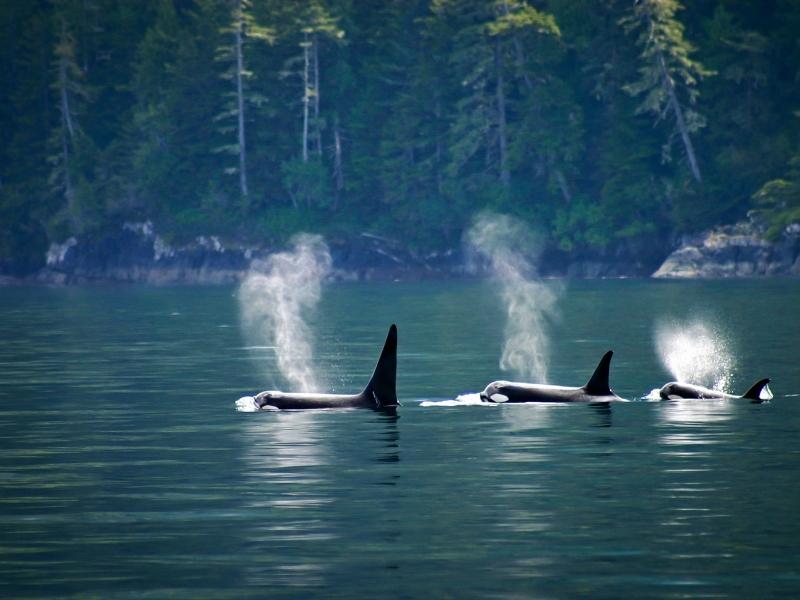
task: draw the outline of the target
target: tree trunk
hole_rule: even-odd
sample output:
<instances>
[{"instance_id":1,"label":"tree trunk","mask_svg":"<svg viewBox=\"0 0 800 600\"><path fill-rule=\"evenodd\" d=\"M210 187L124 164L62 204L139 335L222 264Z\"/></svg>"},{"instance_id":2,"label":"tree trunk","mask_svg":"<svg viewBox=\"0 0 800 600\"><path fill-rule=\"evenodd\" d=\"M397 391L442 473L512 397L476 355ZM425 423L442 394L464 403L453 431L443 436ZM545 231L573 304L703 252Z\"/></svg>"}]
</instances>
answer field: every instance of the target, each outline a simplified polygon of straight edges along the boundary
<instances>
[{"instance_id":1,"label":"tree trunk","mask_svg":"<svg viewBox=\"0 0 800 600\"><path fill-rule=\"evenodd\" d=\"M62 160L64 191L65 198L67 202L67 210L70 221L74 222L74 196L71 178L70 151L70 144L75 138L75 129L72 119L69 97L68 66L67 57L62 49L58 64L58 86L62 124L61 142L62 148ZM67 40L66 23L62 18L61 27L61 42L62 48L66 46Z\"/></svg>"},{"instance_id":2,"label":"tree trunk","mask_svg":"<svg viewBox=\"0 0 800 600\"><path fill-rule=\"evenodd\" d=\"M674 84L667 70L663 54L659 51L658 56L659 67L661 74L663 84L669 96L669 103L675 115L676 123L684 145L692 174L698 183L702 183L702 179L686 123L684 118L682 109L676 95Z\"/></svg>"},{"instance_id":3,"label":"tree trunk","mask_svg":"<svg viewBox=\"0 0 800 600\"><path fill-rule=\"evenodd\" d=\"M66 134L62 132L62 143L65 197L67 202L67 210L70 221L74 224L75 207L74 206L74 193L71 179L70 164L69 141Z\"/></svg>"},{"instance_id":4,"label":"tree trunk","mask_svg":"<svg viewBox=\"0 0 800 600\"><path fill-rule=\"evenodd\" d=\"M572 197L566 179L563 173L559 168L555 168L554 173L561 192L566 204L570 204Z\"/></svg>"},{"instance_id":5,"label":"tree trunk","mask_svg":"<svg viewBox=\"0 0 800 600\"><path fill-rule=\"evenodd\" d=\"M74 128L72 120L71 110L69 104L67 62L67 58L63 55L59 57L59 92L61 107L62 118L69 133L70 140L74 138ZM67 38L65 22L62 19L61 38L61 44L66 44Z\"/></svg>"},{"instance_id":6,"label":"tree trunk","mask_svg":"<svg viewBox=\"0 0 800 600\"><path fill-rule=\"evenodd\" d=\"M320 119L320 82L319 53L318 49L319 43L316 31L312 37L313 61L314 83L314 115L315 137L316 151L318 156L322 157L322 145Z\"/></svg>"},{"instance_id":7,"label":"tree trunk","mask_svg":"<svg viewBox=\"0 0 800 600\"><path fill-rule=\"evenodd\" d=\"M243 73L244 68L243 61L242 34L242 8L241 3L237 3L236 23L235 32L236 66L237 103L238 113L238 134L240 187L242 196L247 198L248 194L246 171L245 119L244 116Z\"/></svg>"},{"instance_id":8,"label":"tree trunk","mask_svg":"<svg viewBox=\"0 0 800 600\"><path fill-rule=\"evenodd\" d=\"M302 103L303 103L303 121L302 144L302 159L304 163L308 163L308 144L309 122L309 104L310 100L309 79L310 60L309 53L309 40L307 31L304 35L303 51L304 57L303 84L304 88Z\"/></svg>"},{"instance_id":9,"label":"tree trunk","mask_svg":"<svg viewBox=\"0 0 800 600\"><path fill-rule=\"evenodd\" d=\"M516 54L517 65L521 73L526 86L529 91L533 91L533 84L530 77L523 67L525 62L523 49L518 37L512 33L512 39ZM505 16L510 15L510 9L507 1L504 0L503 5L503 11Z\"/></svg>"},{"instance_id":10,"label":"tree trunk","mask_svg":"<svg viewBox=\"0 0 800 600\"><path fill-rule=\"evenodd\" d=\"M498 38L495 45L496 90L498 118L498 139L500 158L500 163L499 167L500 175L500 180L504 186L508 186L510 182L510 175L507 164L507 136L506 107L501 56L501 43Z\"/></svg>"},{"instance_id":11,"label":"tree trunk","mask_svg":"<svg viewBox=\"0 0 800 600\"><path fill-rule=\"evenodd\" d=\"M335 184L337 192L337 199L339 194L344 188L344 180L342 154L342 148L341 139L338 116L338 114L334 119L334 170Z\"/></svg>"},{"instance_id":12,"label":"tree trunk","mask_svg":"<svg viewBox=\"0 0 800 600\"><path fill-rule=\"evenodd\" d=\"M89 37L88 32L89 27L87 23L88 18L87 15L87 4L86 0L82 0L81 7L81 40L83 43L81 44L83 68L84 73L88 73L89 69L89 45L87 41Z\"/></svg>"}]
</instances>

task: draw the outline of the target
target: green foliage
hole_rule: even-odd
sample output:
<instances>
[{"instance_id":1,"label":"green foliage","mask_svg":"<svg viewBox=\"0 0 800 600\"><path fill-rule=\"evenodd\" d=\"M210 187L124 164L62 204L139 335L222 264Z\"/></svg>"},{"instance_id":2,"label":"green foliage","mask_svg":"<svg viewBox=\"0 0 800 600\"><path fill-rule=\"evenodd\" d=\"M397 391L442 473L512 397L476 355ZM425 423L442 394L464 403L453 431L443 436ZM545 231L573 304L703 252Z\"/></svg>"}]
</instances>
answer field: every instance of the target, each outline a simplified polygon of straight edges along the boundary
<instances>
[{"instance_id":1,"label":"green foliage","mask_svg":"<svg viewBox=\"0 0 800 600\"><path fill-rule=\"evenodd\" d=\"M306 161L299 159L292 159L283 163L282 168L284 185L292 201L293 206L297 209L305 209L331 206L333 196L325 166L322 161L313 159Z\"/></svg>"},{"instance_id":2,"label":"green foliage","mask_svg":"<svg viewBox=\"0 0 800 600\"><path fill-rule=\"evenodd\" d=\"M800 122L791 115L800 87L800 3L783 1L758 4L727 0L680 4L677 0L363 0L153 0L141 4L103 0L9 0L0 7L0 120L5 142L0 149L0 256L39 256L45 243L117 226L126 220L152 219L163 236L178 239L209 233L277 243L303 228L342 237L366 231L399 239L421 251L456 246L474 214L485 207L504 211L545 232L552 244L568 251L585 252L735 221L754 209L769 225L773 238L798 219L798 164ZM668 161L677 142L686 160Z\"/></svg>"},{"instance_id":3,"label":"green foliage","mask_svg":"<svg viewBox=\"0 0 800 600\"><path fill-rule=\"evenodd\" d=\"M31 203L21 191L5 187L0 190L0 223L6 224L0 228L0 270L5 270L15 275L24 275L42 266L47 248L47 239L44 229L31 212Z\"/></svg>"},{"instance_id":4,"label":"green foliage","mask_svg":"<svg viewBox=\"0 0 800 600\"><path fill-rule=\"evenodd\" d=\"M558 209L554 222L554 234L559 248L565 251L571 251L579 247L586 246L603 247L610 241L604 224L605 218L599 205L584 201L580 201Z\"/></svg>"},{"instance_id":5,"label":"green foliage","mask_svg":"<svg viewBox=\"0 0 800 600\"><path fill-rule=\"evenodd\" d=\"M783 233L788 225L800 223L800 153L790 160L788 172L785 179L774 179L764 184L752 197L757 207L752 212L762 218L768 225L766 235L768 239L777 240Z\"/></svg>"},{"instance_id":6,"label":"green foliage","mask_svg":"<svg viewBox=\"0 0 800 600\"><path fill-rule=\"evenodd\" d=\"M223 101L219 112L212 118L226 142L215 147L212 152L238 158L223 169L226 175L239 174L240 190L243 200L248 196L246 150L246 124L249 116L247 107L256 111L266 104L268 97L250 88L249 83L254 76L253 72L248 66L250 62L250 47L253 41L274 42L274 31L258 23L252 11L252 2L248 0L234 0L227 24L219 30L225 41L217 47L215 59L226 67L220 76L228 85L222 96Z\"/></svg>"},{"instance_id":7,"label":"green foliage","mask_svg":"<svg viewBox=\"0 0 800 600\"><path fill-rule=\"evenodd\" d=\"M540 11L524 2L514 2L510 0L499 0L495 5L495 10L498 15L496 19L488 24L488 33L492 36L503 36L519 34L524 34L529 31L534 31L541 34L546 34L559 36L561 33L553 15Z\"/></svg>"},{"instance_id":8,"label":"green foliage","mask_svg":"<svg viewBox=\"0 0 800 600\"><path fill-rule=\"evenodd\" d=\"M653 114L657 123L671 113L676 121L673 134L668 137L663 147L662 158L667 163L671 158L671 147L676 134L694 134L706 125L706 119L692 108L696 103L699 95L698 84L702 78L713 74L699 62L690 57L695 48L685 39L683 25L674 15L683 6L676 0L640 0L633 4L630 14L622 18L620 22L626 32L638 32L637 44L641 47L639 79L624 86L624 90L634 97L640 97L641 101L636 110L637 114ZM687 152L692 153L691 147L687 147ZM701 179L696 172L695 177Z\"/></svg>"}]
</instances>

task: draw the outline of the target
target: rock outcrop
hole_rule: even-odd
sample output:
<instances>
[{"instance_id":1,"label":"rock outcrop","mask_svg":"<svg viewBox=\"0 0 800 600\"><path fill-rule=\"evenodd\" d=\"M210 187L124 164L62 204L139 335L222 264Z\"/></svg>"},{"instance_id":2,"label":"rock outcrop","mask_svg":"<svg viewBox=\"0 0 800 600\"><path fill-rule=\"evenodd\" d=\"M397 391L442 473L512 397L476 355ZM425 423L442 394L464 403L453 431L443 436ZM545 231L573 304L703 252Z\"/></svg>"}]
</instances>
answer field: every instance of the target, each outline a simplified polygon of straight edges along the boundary
<instances>
[{"instance_id":1,"label":"rock outcrop","mask_svg":"<svg viewBox=\"0 0 800 600\"><path fill-rule=\"evenodd\" d=\"M762 238L762 229L755 223L739 223L735 225L719 227L696 236L684 238L681 244L651 276L658 278L716 278L782 276L800 276L800 225L796 224L787 227L779 241L773 243Z\"/></svg>"},{"instance_id":2,"label":"rock outcrop","mask_svg":"<svg viewBox=\"0 0 800 600\"><path fill-rule=\"evenodd\" d=\"M140 223L126 223L122 229L90 240L71 238L60 244L51 244L46 257L46 266L27 280L41 283L59 285L105 282L136 283L155 285L180 284L235 284L245 276L254 260L263 259L279 248L225 243L216 236L199 236L187 244L170 244L156 233L150 221ZM451 252L421 256L388 239L364 233L353 239L331 240L329 244L334 263L331 279L337 280L414 279L451 277L459 271L460 259Z\"/></svg>"},{"instance_id":3,"label":"rock outcrop","mask_svg":"<svg viewBox=\"0 0 800 600\"><path fill-rule=\"evenodd\" d=\"M61 244L52 244L47 254L46 267L35 275L35 281L54 284L65 284L99 282L117 282L159 284L188 283L209 284L231 283L237 281L249 265L252 250L244 247L226 248L217 237L198 237L189 244L173 247L156 234L150 222L140 223L126 223L122 230L91 240L79 240L73 237Z\"/></svg>"},{"instance_id":4,"label":"rock outcrop","mask_svg":"<svg viewBox=\"0 0 800 600\"><path fill-rule=\"evenodd\" d=\"M62 285L92 283L134 283L156 285L179 284L236 284L247 274L252 263L282 248L226 242L216 236L200 236L184 244L170 243L157 234L151 222L127 223L121 228L92 238L71 238L60 244L52 244L46 254L46 265L31 275L22 276L0 270L0 286L30 283ZM648 245L621 243L602 252L567 253L553 248L546 248L539 263L539 275L546 277L590 278L646 277L651 274L657 278L712 278L778 276L800 276L800 223L786 228L781 240L775 243L764 240L757 224L745 223L713 229L697 236L683 238L679 247L665 259L664 239ZM420 254L397 241L367 233L352 237L327 239L334 265L331 280L413 280L458 278L476 276L465 268L468 262L461 247L437 253Z\"/></svg>"}]
</instances>

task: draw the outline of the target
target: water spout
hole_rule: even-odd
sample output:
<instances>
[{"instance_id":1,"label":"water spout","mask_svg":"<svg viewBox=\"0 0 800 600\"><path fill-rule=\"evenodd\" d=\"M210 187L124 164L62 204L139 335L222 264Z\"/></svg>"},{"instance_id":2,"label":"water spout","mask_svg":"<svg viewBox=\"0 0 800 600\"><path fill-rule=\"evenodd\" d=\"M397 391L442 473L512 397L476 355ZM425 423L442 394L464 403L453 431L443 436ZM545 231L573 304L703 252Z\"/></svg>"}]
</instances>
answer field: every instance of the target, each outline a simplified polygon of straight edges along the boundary
<instances>
[{"instance_id":1,"label":"water spout","mask_svg":"<svg viewBox=\"0 0 800 600\"><path fill-rule=\"evenodd\" d=\"M734 363L728 339L721 331L707 323L699 320L689 322L669 321L661 321L656 326L655 336L658 355L665 369L670 372L674 379L680 382L704 385L720 391L728 391L731 373Z\"/></svg>"},{"instance_id":2,"label":"water spout","mask_svg":"<svg viewBox=\"0 0 800 600\"><path fill-rule=\"evenodd\" d=\"M486 263L492 280L497 286L506 311L505 339L500 364L501 369L511 371L519 377L536 382L547 382L550 341L547 331L549 324L558 317L557 302L561 289L555 284L546 284L537 278L535 266L540 254L540 245L532 234L508 216L482 212L474 221L466 237L470 249Z\"/></svg>"},{"instance_id":3,"label":"water spout","mask_svg":"<svg viewBox=\"0 0 800 600\"><path fill-rule=\"evenodd\" d=\"M273 346L276 353L278 369L295 391L309 392L318 390L321 382L312 362L312 336L306 321L307 313L315 307L320 299L322 283L331 270L332 260L327 246L320 235L299 234L292 238L292 250L273 254L264 261L255 261L240 287L238 295L242 327L245 335L253 341Z\"/></svg>"}]
</instances>

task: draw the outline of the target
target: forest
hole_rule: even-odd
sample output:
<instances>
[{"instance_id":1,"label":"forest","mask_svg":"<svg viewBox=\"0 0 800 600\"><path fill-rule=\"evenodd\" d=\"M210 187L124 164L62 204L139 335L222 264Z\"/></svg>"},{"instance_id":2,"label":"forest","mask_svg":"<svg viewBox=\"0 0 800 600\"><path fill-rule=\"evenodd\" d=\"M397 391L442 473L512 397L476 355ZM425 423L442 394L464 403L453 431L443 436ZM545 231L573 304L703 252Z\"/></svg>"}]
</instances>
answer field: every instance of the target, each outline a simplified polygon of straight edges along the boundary
<instances>
[{"instance_id":1,"label":"forest","mask_svg":"<svg viewBox=\"0 0 800 600\"><path fill-rule=\"evenodd\" d=\"M774 239L800 217L800 5L797 0L379 0L6 0L0 6L0 130L0 258L36 266L49 244L75 236L92 238L130 221L151 220L167 241L205 234L277 245L301 229L340 238L365 232L397 238L417 251L433 251L458 244L474 213L486 207L515 216L564 252L595 252L622 244L646 246L715 225L758 217Z\"/></svg>"}]
</instances>

